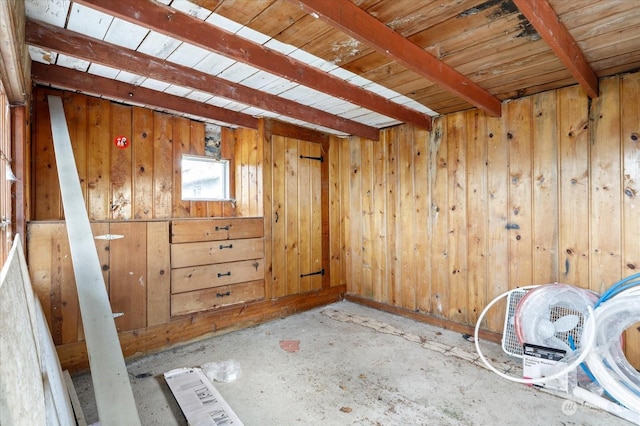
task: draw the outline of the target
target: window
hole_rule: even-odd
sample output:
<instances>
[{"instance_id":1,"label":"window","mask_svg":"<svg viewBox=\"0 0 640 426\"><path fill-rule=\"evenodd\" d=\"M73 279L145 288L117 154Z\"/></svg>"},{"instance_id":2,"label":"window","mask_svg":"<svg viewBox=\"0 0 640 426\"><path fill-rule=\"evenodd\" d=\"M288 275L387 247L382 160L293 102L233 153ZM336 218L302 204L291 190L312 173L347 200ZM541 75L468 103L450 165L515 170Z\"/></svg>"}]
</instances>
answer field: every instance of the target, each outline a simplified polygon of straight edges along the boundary
<instances>
[{"instance_id":1,"label":"window","mask_svg":"<svg viewBox=\"0 0 640 426\"><path fill-rule=\"evenodd\" d=\"M182 155L182 200L230 200L229 175L229 160L218 160L213 158L189 155Z\"/></svg>"}]
</instances>

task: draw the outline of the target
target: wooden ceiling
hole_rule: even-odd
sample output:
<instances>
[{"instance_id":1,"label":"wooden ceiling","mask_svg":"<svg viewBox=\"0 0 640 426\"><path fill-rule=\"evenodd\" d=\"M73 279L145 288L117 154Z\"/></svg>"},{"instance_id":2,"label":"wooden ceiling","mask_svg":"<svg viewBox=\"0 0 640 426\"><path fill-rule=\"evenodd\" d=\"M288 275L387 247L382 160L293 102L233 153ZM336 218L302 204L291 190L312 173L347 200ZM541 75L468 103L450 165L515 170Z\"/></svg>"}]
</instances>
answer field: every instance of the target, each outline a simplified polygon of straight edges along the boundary
<instances>
[{"instance_id":1,"label":"wooden ceiling","mask_svg":"<svg viewBox=\"0 0 640 426\"><path fill-rule=\"evenodd\" d=\"M500 115L502 101L578 83L590 97L598 97L597 78L640 69L640 0L199 0L125 1L103 0L26 0L27 20L26 39L33 62L32 75L36 82L179 113L222 125L256 127L256 117L271 117L340 135L357 135L377 140L378 129L405 122L429 129L432 116L478 107L493 116Z\"/></svg>"}]
</instances>

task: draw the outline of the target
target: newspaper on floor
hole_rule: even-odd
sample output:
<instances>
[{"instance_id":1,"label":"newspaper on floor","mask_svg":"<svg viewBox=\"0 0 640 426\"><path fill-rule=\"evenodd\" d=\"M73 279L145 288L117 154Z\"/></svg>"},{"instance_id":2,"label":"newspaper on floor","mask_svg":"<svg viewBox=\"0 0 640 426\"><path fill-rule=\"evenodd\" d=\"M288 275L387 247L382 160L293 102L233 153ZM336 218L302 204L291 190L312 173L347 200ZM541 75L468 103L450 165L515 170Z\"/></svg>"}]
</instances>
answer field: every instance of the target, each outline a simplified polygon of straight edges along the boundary
<instances>
[{"instance_id":1,"label":"newspaper on floor","mask_svg":"<svg viewBox=\"0 0 640 426\"><path fill-rule=\"evenodd\" d=\"M243 426L243 424L201 369L197 368L178 368L164 373L165 380L182 410L190 426Z\"/></svg>"}]
</instances>

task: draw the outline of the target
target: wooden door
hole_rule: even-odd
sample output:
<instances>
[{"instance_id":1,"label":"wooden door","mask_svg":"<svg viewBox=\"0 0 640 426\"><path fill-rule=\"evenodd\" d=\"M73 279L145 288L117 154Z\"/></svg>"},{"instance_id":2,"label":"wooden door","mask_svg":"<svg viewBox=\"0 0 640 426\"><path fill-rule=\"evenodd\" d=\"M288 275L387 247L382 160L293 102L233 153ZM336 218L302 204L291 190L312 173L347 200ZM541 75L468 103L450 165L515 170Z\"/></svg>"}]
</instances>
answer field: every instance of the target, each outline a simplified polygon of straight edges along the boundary
<instances>
[{"instance_id":1,"label":"wooden door","mask_svg":"<svg viewBox=\"0 0 640 426\"><path fill-rule=\"evenodd\" d=\"M323 158L321 144L278 136L272 136L273 173L272 252L273 285L272 296L278 297L321 289L323 280L324 269L328 265L323 265L321 185L321 174Z\"/></svg>"},{"instance_id":2,"label":"wooden door","mask_svg":"<svg viewBox=\"0 0 640 426\"><path fill-rule=\"evenodd\" d=\"M147 265L146 222L111 222L110 227L110 234L115 237L110 242L109 256L110 260L110 275L109 296L114 315L123 314L115 317L115 322L118 332L142 328L146 326Z\"/></svg>"}]
</instances>

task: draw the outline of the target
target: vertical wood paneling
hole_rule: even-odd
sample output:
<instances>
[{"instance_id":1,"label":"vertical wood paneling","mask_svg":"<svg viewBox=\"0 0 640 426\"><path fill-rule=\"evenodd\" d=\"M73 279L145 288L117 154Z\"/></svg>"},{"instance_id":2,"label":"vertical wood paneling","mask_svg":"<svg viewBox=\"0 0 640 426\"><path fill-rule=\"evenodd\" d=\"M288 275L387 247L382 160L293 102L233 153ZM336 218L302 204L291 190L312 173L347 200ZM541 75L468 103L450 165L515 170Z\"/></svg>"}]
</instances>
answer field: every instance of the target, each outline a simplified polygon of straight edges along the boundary
<instances>
[{"instance_id":1,"label":"vertical wood paneling","mask_svg":"<svg viewBox=\"0 0 640 426\"><path fill-rule=\"evenodd\" d=\"M62 97L66 120L79 179L82 192L86 204L87 198L87 142L86 138L87 134L87 97L76 93L64 92Z\"/></svg>"},{"instance_id":2,"label":"vertical wood paneling","mask_svg":"<svg viewBox=\"0 0 640 426\"><path fill-rule=\"evenodd\" d=\"M153 117L154 121L153 126L153 195L154 217L160 219L170 218L172 214L173 198L173 122L170 115L154 112Z\"/></svg>"},{"instance_id":3,"label":"vertical wood paneling","mask_svg":"<svg viewBox=\"0 0 640 426\"><path fill-rule=\"evenodd\" d=\"M190 122L190 135L189 154L203 156L205 155L205 131L204 126L195 126ZM204 201L190 201L190 217L207 217L207 203Z\"/></svg>"},{"instance_id":4,"label":"vertical wood paneling","mask_svg":"<svg viewBox=\"0 0 640 426\"><path fill-rule=\"evenodd\" d=\"M237 202L209 202L209 216L221 216L225 217L242 216L251 216L242 212L247 206ZM237 143L236 139L236 131L226 128L222 128L221 135L221 157L225 159L230 159L230 170L234 170L235 159L234 157L235 147ZM243 191L247 189L243 188L238 188L236 184L236 174L230 172L229 181L230 189L236 189L232 196L238 199L238 191Z\"/></svg>"},{"instance_id":5,"label":"vertical wood paneling","mask_svg":"<svg viewBox=\"0 0 640 426\"><path fill-rule=\"evenodd\" d=\"M457 322L465 323L467 319L468 292L467 279L468 272L467 245L468 232L467 228L466 193L467 189L466 174L467 161L466 145L467 135L466 131L465 112L447 115L446 129L448 140L447 162L448 180L448 201L447 205L448 225L448 241L449 295L448 312L445 311L445 316Z\"/></svg>"},{"instance_id":6,"label":"vertical wood paneling","mask_svg":"<svg viewBox=\"0 0 640 426\"><path fill-rule=\"evenodd\" d=\"M373 268L374 260L373 240L376 238L373 229L372 220L374 199L373 182L374 177L373 164L373 142L364 140L361 144L361 166L360 170L357 174L360 178L360 188L358 192L362 194L361 203L362 233L361 241L362 275L361 281L362 285L359 293L368 298L374 298Z\"/></svg>"},{"instance_id":7,"label":"vertical wood paneling","mask_svg":"<svg viewBox=\"0 0 640 426\"><path fill-rule=\"evenodd\" d=\"M399 188L398 141L400 128L393 128L388 131L388 136L384 141L386 145L387 153L387 201L386 205L387 211L387 222L386 226L387 232L386 261L388 269L387 278L387 287L388 303L397 306L401 304L400 262L400 233L401 225L398 219L400 200ZM352 226L357 226L356 218L352 218ZM358 272L354 268L354 273Z\"/></svg>"},{"instance_id":8,"label":"vertical wood paneling","mask_svg":"<svg viewBox=\"0 0 640 426\"><path fill-rule=\"evenodd\" d=\"M258 132L263 153L264 169L263 176L264 180L263 193L263 205L267 207L264 210L264 221L265 279L265 299L270 300L273 296L273 246L272 242L274 237L273 230L274 225L275 207L273 200L273 146L270 129L270 123L262 119L258 123Z\"/></svg>"},{"instance_id":9,"label":"vertical wood paneling","mask_svg":"<svg viewBox=\"0 0 640 426\"><path fill-rule=\"evenodd\" d=\"M310 164L311 160L301 157L307 157L311 156L309 144L300 142L298 144L298 161L296 166L297 170L298 185L297 186L298 211L297 215L298 219L298 239L297 243L298 251L298 260L300 267L300 274L306 274L314 272L310 244L312 240L312 222L311 209L312 205L311 200L313 187L312 186L310 171ZM311 281L310 277L300 278L300 292L306 292L311 290Z\"/></svg>"},{"instance_id":10,"label":"vertical wood paneling","mask_svg":"<svg viewBox=\"0 0 640 426\"><path fill-rule=\"evenodd\" d=\"M431 253L428 234L430 223L430 191L428 178L429 174L429 148L428 131L414 128L413 132L414 168L414 193L415 201L414 205L415 217L415 239L414 243L415 281L416 289L415 293L416 303L416 309L425 312L429 312L429 298L431 291L431 283L429 271ZM384 174L384 169L380 169L380 173Z\"/></svg>"},{"instance_id":11,"label":"vertical wood paneling","mask_svg":"<svg viewBox=\"0 0 640 426\"><path fill-rule=\"evenodd\" d=\"M533 229L533 275L532 282L541 284L559 281L558 258L558 153L557 130L556 124L557 112L556 93L552 91L533 96L533 117L532 130L533 152L533 169L532 173L533 183L532 191L533 203L532 209Z\"/></svg>"},{"instance_id":12,"label":"vertical wood paneling","mask_svg":"<svg viewBox=\"0 0 640 426\"><path fill-rule=\"evenodd\" d=\"M509 145L509 160L510 174L508 227L509 255L511 259L518 259L518 262L510 262L510 288L520 287L530 285L533 279L532 266L532 241L533 237L532 224L532 198L531 181L532 161L531 128L532 100L530 97L510 102L507 106L506 116L508 121L507 132L507 141Z\"/></svg>"},{"instance_id":13,"label":"vertical wood paneling","mask_svg":"<svg viewBox=\"0 0 640 426\"><path fill-rule=\"evenodd\" d=\"M350 233L349 238L352 242L351 260L352 268L350 281L348 281L349 291L357 294L361 294L365 285L363 278L363 258L362 235L363 231L362 226L362 213L363 209L362 204L362 155L361 150L362 139L357 137L351 139L349 146L350 171L349 180L349 208L352 213L349 219L349 229Z\"/></svg>"},{"instance_id":14,"label":"vertical wood paneling","mask_svg":"<svg viewBox=\"0 0 640 426\"><path fill-rule=\"evenodd\" d=\"M353 266L351 261L353 250L353 242L350 236L352 210L350 206L350 184L349 186L351 172L350 167L350 146L351 142L348 138L347 140L341 140L338 146L341 166L339 170L339 180L342 186L340 203L343 207L341 214L341 222L340 232L344 239L341 248L344 259L344 274L342 282L347 284L347 291L351 291Z\"/></svg>"},{"instance_id":15,"label":"vertical wood paneling","mask_svg":"<svg viewBox=\"0 0 640 426\"><path fill-rule=\"evenodd\" d=\"M285 138L285 169L286 171L284 200L285 208L285 245L286 295L300 293L300 277L299 263L297 257L298 253L299 231L298 227L300 222L298 206L298 162L299 158L298 147L298 141L294 139Z\"/></svg>"},{"instance_id":16,"label":"vertical wood paneling","mask_svg":"<svg viewBox=\"0 0 640 426\"><path fill-rule=\"evenodd\" d=\"M502 119L496 118L487 118L487 125L486 136L487 150L488 238L489 238L487 267L489 272L488 277L487 299L492 300L509 289L509 262L508 222L509 154L508 145ZM495 309L486 318L486 325L488 329L498 332L502 331L503 315L506 304L497 304Z\"/></svg>"},{"instance_id":17,"label":"vertical wood paneling","mask_svg":"<svg viewBox=\"0 0 640 426\"><path fill-rule=\"evenodd\" d=\"M182 170L181 162L183 154L189 153L190 147L190 132L191 128L189 119L181 117L173 117L172 122L173 134L172 138L173 156L173 200L172 217L189 217L191 204L189 201L183 201L181 188L182 180L181 174Z\"/></svg>"},{"instance_id":18,"label":"vertical wood paneling","mask_svg":"<svg viewBox=\"0 0 640 426\"><path fill-rule=\"evenodd\" d=\"M49 92L41 90L35 93L36 102L34 106L36 119L38 124L35 129L35 134L33 138L34 166L33 193L37 195L33 204L34 220L43 220L62 217L62 204L58 181L57 167L56 167L47 96Z\"/></svg>"},{"instance_id":19,"label":"vertical wood paneling","mask_svg":"<svg viewBox=\"0 0 640 426\"><path fill-rule=\"evenodd\" d=\"M456 322L474 325L479 312L489 301L510 288L557 281L602 291L640 269L637 191L640 180L640 73L601 80L601 96L591 103L578 86L542 93L503 104L503 116L495 119L475 110L434 118L433 129L428 135L428 163L422 164L420 138L407 136L418 131L410 126L399 126L381 131L381 139L370 148L367 141L351 137L349 152L340 152L350 160L349 190L349 226L345 248L348 291L388 304L427 312ZM482 326L497 332L502 332L505 303L495 306ZM633 326L627 332L627 355L640 363L640 333ZM369 250L376 251L374 242L383 235L386 263L377 264L382 270L370 269ZM423 196L428 197L429 215L421 216ZM378 192L385 192L385 203L377 203ZM377 211L384 211L384 221L375 219ZM365 247L363 261L357 258ZM423 224L427 234L420 235ZM376 154L384 146L384 154ZM373 203L369 197L373 187ZM419 245L426 240L426 249Z\"/></svg>"},{"instance_id":20,"label":"vertical wood paneling","mask_svg":"<svg viewBox=\"0 0 640 426\"><path fill-rule=\"evenodd\" d=\"M403 226L399 228L399 237L400 249L398 253L400 257L399 286L400 292L397 300L404 309L416 310L416 302L415 237L416 236L414 170L413 166L414 154L413 127L401 129L402 135L399 139L398 151L399 183L398 187L399 199L399 207L398 216Z\"/></svg>"},{"instance_id":21,"label":"vertical wood paneling","mask_svg":"<svg viewBox=\"0 0 640 426\"><path fill-rule=\"evenodd\" d=\"M168 323L170 319L170 269L169 224L166 220L156 222L146 222L147 267L146 271L147 283L147 288L146 301L147 311L146 326L149 327L156 325Z\"/></svg>"},{"instance_id":22,"label":"vertical wood paneling","mask_svg":"<svg viewBox=\"0 0 640 426\"><path fill-rule=\"evenodd\" d=\"M329 190L329 227L331 231L330 246L330 256L331 286L339 285L344 282L344 257L343 252L344 240L343 223L341 214L344 209L342 205L342 186L340 182L340 171L342 167L340 152L341 141L334 137L330 140L330 148L328 154L328 158L329 166L328 170ZM265 173L271 168L265 163ZM265 183L271 180L265 177Z\"/></svg>"},{"instance_id":23,"label":"vertical wood paneling","mask_svg":"<svg viewBox=\"0 0 640 426\"><path fill-rule=\"evenodd\" d=\"M132 217L135 219L150 219L154 217L153 201L154 199L154 124L154 113L149 110L137 107L133 108L132 129L132 152L133 180L132 184L133 192ZM162 141L158 142L162 147Z\"/></svg>"},{"instance_id":24,"label":"vertical wood paneling","mask_svg":"<svg viewBox=\"0 0 640 426\"><path fill-rule=\"evenodd\" d=\"M87 208L90 220L106 220L110 217L109 206L111 198L110 168L111 149L112 145L110 138L111 134L111 110L109 101L93 98L89 98L87 102L88 114L87 145ZM50 129L44 130L50 132Z\"/></svg>"},{"instance_id":25,"label":"vertical wood paneling","mask_svg":"<svg viewBox=\"0 0 640 426\"><path fill-rule=\"evenodd\" d=\"M488 273L487 266L488 225L487 196L487 164L488 160L487 145L484 141L487 130L485 115L477 110L472 110L465 113L466 128L467 176L466 204L467 208L468 232L468 266L467 271L468 293L468 321L474 323L487 302L487 277Z\"/></svg>"},{"instance_id":26,"label":"vertical wood paneling","mask_svg":"<svg viewBox=\"0 0 640 426\"><path fill-rule=\"evenodd\" d=\"M372 148L372 160L373 186L372 195L373 199L371 224L372 228L372 236L371 247L373 263L372 264L372 288L374 300L381 302L387 302L389 298L388 289L386 285L387 261L387 242L387 187L386 176L387 174L386 145L383 139L378 142L371 144Z\"/></svg>"},{"instance_id":27,"label":"vertical wood paneling","mask_svg":"<svg viewBox=\"0 0 640 426\"><path fill-rule=\"evenodd\" d=\"M285 231L287 222L285 199L285 194L286 190L285 185L286 180L285 175L287 170L285 157L286 143L286 138L279 136L272 136L272 174L273 182L272 186L273 210L274 217L272 223L272 283L272 297L281 297L287 294L287 276L284 272L287 264L286 253Z\"/></svg>"},{"instance_id":28,"label":"vertical wood paneling","mask_svg":"<svg viewBox=\"0 0 640 426\"><path fill-rule=\"evenodd\" d=\"M447 166L448 156L446 126L446 118L442 117L434 120L433 129L430 136L429 154L430 162L429 168L431 191L431 227L429 239L432 243L431 256L431 280L432 284L431 305L431 313L439 317L445 317L449 311L449 285L448 280L450 274L448 256L448 233L449 229L448 222L448 175Z\"/></svg>"},{"instance_id":29,"label":"vertical wood paneling","mask_svg":"<svg viewBox=\"0 0 640 426\"><path fill-rule=\"evenodd\" d=\"M589 132L588 101L580 88L574 87L558 90L559 155L560 159L559 182L560 197L559 212L560 281L565 283L587 288L589 284L589 219L590 215L589 196Z\"/></svg>"},{"instance_id":30,"label":"vertical wood paneling","mask_svg":"<svg viewBox=\"0 0 640 426\"><path fill-rule=\"evenodd\" d=\"M621 165L620 104L620 77L602 79L600 85L601 95L593 101L591 116L593 127L591 134L591 159L590 164L591 184L590 188L591 204L591 255L590 288L599 292L605 291L621 274L621 240L622 236L621 209Z\"/></svg>"},{"instance_id":31,"label":"vertical wood paneling","mask_svg":"<svg viewBox=\"0 0 640 426\"><path fill-rule=\"evenodd\" d=\"M131 207L132 201L132 148L131 144L132 138L132 108L122 105L113 103L111 106L111 112L110 153L111 159L110 180L111 186L110 219L119 220L130 219L132 211ZM123 148L117 146L113 141L119 137L126 137L130 144Z\"/></svg>"},{"instance_id":32,"label":"vertical wood paneling","mask_svg":"<svg viewBox=\"0 0 640 426\"><path fill-rule=\"evenodd\" d=\"M640 73L625 75L621 80L620 96L622 109L621 126L622 154L622 174L623 178L622 201L623 232L622 236L623 262L623 276L628 276L640 272L640 219L640 204L639 200L640 194L640 105L638 101L640 97ZM628 329L625 335L627 357L635 368L640 370L640 323L636 323Z\"/></svg>"},{"instance_id":33,"label":"vertical wood paneling","mask_svg":"<svg viewBox=\"0 0 640 426\"><path fill-rule=\"evenodd\" d=\"M312 160L310 171L310 182L311 186L310 209L309 213L311 218L310 235L311 240L309 246L311 250L311 267L313 272L319 271L323 269L329 274L328 265L324 263L325 257L323 251L323 219L322 196L322 171L323 163L316 160ZM327 161L327 154L322 152L323 148L322 144L306 142L310 147L310 156L317 158L323 156L323 162ZM323 286L323 275L315 275L310 277L310 288L313 290L320 290Z\"/></svg>"},{"instance_id":34,"label":"vertical wood paneling","mask_svg":"<svg viewBox=\"0 0 640 426\"><path fill-rule=\"evenodd\" d=\"M124 314L114 319L118 332L146 327L147 315L147 270L146 255L147 251L146 222L113 222L110 226L110 233L125 236L121 239L110 240L110 266L111 272L109 294L112 309L115 314L122 313Z\"/></svg>"}]
</instances>

